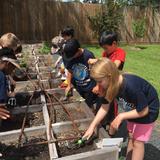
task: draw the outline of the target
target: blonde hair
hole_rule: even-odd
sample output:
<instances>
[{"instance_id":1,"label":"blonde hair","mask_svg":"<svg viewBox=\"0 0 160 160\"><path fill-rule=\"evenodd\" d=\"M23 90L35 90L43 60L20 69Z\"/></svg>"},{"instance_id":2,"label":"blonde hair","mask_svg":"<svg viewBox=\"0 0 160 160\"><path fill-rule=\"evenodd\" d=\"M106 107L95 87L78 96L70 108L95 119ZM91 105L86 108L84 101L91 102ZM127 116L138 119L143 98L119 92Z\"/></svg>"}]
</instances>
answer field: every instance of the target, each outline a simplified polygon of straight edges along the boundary
<instances>
[{"instance_id":1,"label":"blonde hair","mask_svg":"<svg viewBox=\"0 0 160 160\"><path fill-rule=\"evenodd\" d=\"M12 33L7 33L3 35L2 35L0 39L0 45L3 47L7 47L13 49L15 51L21 44L20 45L20 40L16 37L17 36Z\"/></svg>"},{"instance_id":2,"label":"blonde hair","mask_svg":"<svg viewBox=\"0 0 160 160\"><path fill-rule=\"evenodd\" d=\"M92 78L96 80L97 81L101 81L103 79L107 79L105 80L109 82L108 88L104 91L104 97L110 102L114 101L113 100L117 95L120 87L119 84L119 76L120 74L115 64L108 59L106 58L102 58L100 59L92 66L90 74Z\"/></svg>"}]
</instances>

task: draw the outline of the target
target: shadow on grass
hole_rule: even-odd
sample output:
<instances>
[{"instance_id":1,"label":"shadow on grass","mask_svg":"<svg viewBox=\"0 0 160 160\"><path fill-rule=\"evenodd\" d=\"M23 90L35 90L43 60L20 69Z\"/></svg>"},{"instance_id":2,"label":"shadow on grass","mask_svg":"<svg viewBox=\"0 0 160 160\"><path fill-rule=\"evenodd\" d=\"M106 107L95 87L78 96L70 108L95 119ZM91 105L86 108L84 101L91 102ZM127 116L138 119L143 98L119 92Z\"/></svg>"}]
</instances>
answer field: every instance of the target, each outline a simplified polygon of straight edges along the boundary
<instances>
[{"instance_id":1,"label":"shadow on grass","mask_svg":"<svg viewBox=\"0 0 160 160\"><path fill-rule=\"evenodd\" d=\"M101 47L97 44L87 45L89 44L85 44L81 46L84 48L89 48L92 47L90 48L100 49Z\"/></svg>"}]
</instances>

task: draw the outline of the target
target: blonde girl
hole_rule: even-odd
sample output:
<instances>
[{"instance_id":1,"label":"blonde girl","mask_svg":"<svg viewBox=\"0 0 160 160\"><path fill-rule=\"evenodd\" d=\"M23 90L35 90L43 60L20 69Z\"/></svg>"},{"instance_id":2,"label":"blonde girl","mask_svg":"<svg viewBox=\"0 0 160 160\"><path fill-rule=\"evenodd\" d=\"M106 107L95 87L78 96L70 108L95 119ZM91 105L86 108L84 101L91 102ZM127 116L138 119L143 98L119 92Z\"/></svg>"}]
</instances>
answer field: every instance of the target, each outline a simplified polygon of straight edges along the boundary
<instances>
[{"instance_id":1,"label":"blonde girl","mask_svg":"<svg viewBox=\"0 0 160 160\"><path fill-rule=\"evenodd\" d=\"M106 103L102 105L94 119L86 132L83 137L89 139L93 133L99 123L100 123L107 113L109 109L109 103L114 99L123 101L124 107L125 112L121 113L112 121L109 133L113 134L119 127L123 120L127 120L127 127L129 134L129 138L126 159L129 160L143 160L144 156L144 143L149 140L154 126L154 123L158 117L159 111L159 101L157 93L154 87L148 82L142 78L135 75L129 74L121 74L118 70L115 64L106 58L102 58L97 61L93 66L91 70L91 77L96 80L99 85L105 89L103 95L106 99Z\"/></svg>"}]
</instances>

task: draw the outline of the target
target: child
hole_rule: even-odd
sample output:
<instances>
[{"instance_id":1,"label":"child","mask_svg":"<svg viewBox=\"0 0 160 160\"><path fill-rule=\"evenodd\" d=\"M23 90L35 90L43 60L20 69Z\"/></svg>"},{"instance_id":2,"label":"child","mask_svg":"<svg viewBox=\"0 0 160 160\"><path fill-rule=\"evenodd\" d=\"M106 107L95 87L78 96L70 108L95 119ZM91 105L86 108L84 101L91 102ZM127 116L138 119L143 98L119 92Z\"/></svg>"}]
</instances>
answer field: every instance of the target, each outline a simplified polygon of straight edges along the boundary
<instances>
[{"instance_id":1,"label":"child","mask_svg":"<svg viewBox=\"0 0 160 160\"><path fill-rule=\"evenodd\" d=\"M118 129L121 123L125 120L127 120L127 126L129 134L129 139L126 160L143 160L144 156L144 143L149 140L154 126L154 123L158 117L159 113L159 101L157 93L153 86L145 80L135 75L129 74L120 74L115 64L108 59L104 58L97 61L93 66L91 70L91 77L95 79L99 85L105 89L104 96L106 101L99 110L96 116L90 125L83 138L90 138L94 131L96 127L106 115L109 109L109 104L116 98L126 103L124 107L125 112L120 114L115 118L111 124L110 134L114 134L115 130L119 130Z\"/></svg>"},{"instance_id":2,"label":"child","mask_svg":"<svg viewBox=\"0 0 160 160\"><path fill-rule=\"evenodd\" d=\"M121 48L118 47L118 35L116 33L112 32L103 32L99 40L99 44L104 50L104 52L102 52L102 57L106 57L110 59L113 63L114 62L119 70L122 70L124 65L126 55L125 51ZM98 60L94 59L90 59L89 62L91 64L95 63Z\"/></svg>"},{"instance_id":3,"label":"child","mask_svg":"<svg viewBox=\"0 0 160 160\"><path fill-rule=\"evenodd\" d=\"M15 59L16 59L15 55L13 50L8 48L3 48L1 49L0 50L0 77L1 81L0 86L0 103L3 104L11 105L15 105L15 101L16 101L14 98L14 92L12 92L13 90L11 88L11 83L9 86L10 79L11 78L7 76L12 73L16 66L17 67L19 68L19 66L16 61Z\"/></svg>"},{"instance_id":4,"label":"child","mask_svg":"<svg viewBox=\"0 0 160 160\"><path fill-rule=\"evenodd\" d=\"M13 49L13 50L15 53L15 54L19 52L20 50L21 52L21 47L22 47L20 43L20 40L16 37L17 36L12 33L7 33L3 35L2 35L0 39L0 45L1 47L5 47Z\"/></svg>"},{"instance_id":5,"label":"child","mask_svg":"<svg viewBox=\"0 0 160 160\"><path fill-rule=\"evenodd\" d=\"M74 32L75 32L73 28L69 26L65 27L61 32L61 35L63 38L65 42L74 38ZM67 77L66 82L67 80L67 87L69 82L69 86L71 84L71 80L72 76L68 70L67 73ZM66 95L68 98L68 96L73 94L71 93L70 95L70 90L71 92L70 87L69 87L67 88L66 89ZM63 61L65 64L63 65L67 66L67 61L63 60Z\"/></svg>"},{"instance_id":6,"label":"child","mask_svg":"<svg viewBox=\"0 0 160 160\"><path fill-rule=\"evenodd\" d=\"M122 48L118 47L118 35L116 33L112 32L103 32L101 37L99 41L100 46L104 49L104 52L102 53L102 57L106 57L110 59L113 63L114 62L119 70L122 70L125 62L126 54L124 50Z\"/></svg>"},{"instance_id":7,"label":"child","mask_svg":"<svg viewBox=\"0 0 160 160\"><path fill-rule=\"evenodd\" d=\"M3 52L5 52L5 48L7 52L8 49L12 49L11 53L13 50L14 55L12 55L12 58L16 59L16 58L21 51L22 51L22 47L20 41L16 35L12 33L7 33L3 35L2 35L0 39L0 48L4 48ZM16 83L10 75L8 76L10 80L10 81L14 86ZM6 71L9 72L9 70Z\"/></svg>"},{"instance_id":8,"label":"child","mask_svg":"<svg viewBox=\"0 0 160 160\"><path fill-rule=\"evenodd\" d=\"M67 41L73 38L74 36L74 29L68 26L61 31L61 32L61 36L56 36L56 37L52 39L52 44L51 53L54 54L58 54L59 56L58 60L55 63L55 67L59 69L59 71L57 75L57 77L58 77L62 76L61 77L64 82L60 85L62 88L66 88L68 85L68 81L70 81L71 77L70 73L69 73L65 67L66 66L68 65L63 63L67 63L67 61L63 61L61 54L62 56L62 45ZM68 92L67 93L68 95Z\"/></svg>"},{"instance_id":9,"label":"child","mask_svg":"<svg viewBox=\"0 0 160 160\"><path fill-rule=\"evenodd\" d=\"M93 79L90 78L89 68L88 61L91 58L95 58L93 54L93 53L86 49L81 48L79 43L78 40L74 39L70 39L72 40L68 40L63 47L63 53L62 55L63 59L65 66L69 72L70 73L69 76L71 76L67 79L68 81L68 85L66 89L66 96L69 91L70 91L72 87L71 84L73 84L73 85L79 93L86 101L89 107L93 107L93 103L94 104L97 97L97 95L93 93L92 94L92 89L95 87L96 83Z\"/></svg>"},{"instance_id":10,"label":"child","mask_svg":"<svg viewBox=\"0 0 160 160\"><path fill-rule=\"evenodd\" d=\"M56 54L58 57L58 58L55 63L55 68L59 68L61 64L62 63L63 63L62 57L61 54L62 54L61 51L62 45L64 44L64 40L61 36L57 36L53 38L51 42L52 42L51 53L53 56L54 58Z\"/></svg>"},{"instance_id":11,"label":"child","mask_svg":"<svg viewBox=\"0 0 160 160\"><path fill-rule=\"evenodd\" d=\"M66 78L67 76L67 71L64 66L62 56L62 52L61 54L62 50L62 45L64 44L64 40L61 36L57 36L53 38L52 41L51 53L53 56L54 58L56 54L58 57L58 58L55 63L55 68L56 68L58 72L56 76L57 78L60 77L62 78L60 79L64 82L60 85L62 88L67 86Z\"/></svg>"},{"instance_id":12,"label":"child","mask_svg":"<svg viewBox=\"0 0 160 160\"><path fill-rule=\"evenodd\" d=\"M64 39L66 41L71 39L74 38L74 29L72 27L68 26L61 31L61 35Z\"/></svg>"},{"instance_id":13,"label":"child","mask_svg":"<svg viewBox=\"0 0 160 160\"><path fill-rule=\"evenodd\" d=\"M99 40L99 44L104 50L103 54L102 52L102 57L106 57L110 59L113 63L114 62L119 70L122 70L124 65L125 61L126 54L124 50L118 47L118 35L114 32L105 32L107 31L103 32ZM103 123L103 124L106 128L106 124L110 124L111 121L117 116L118 112L118 106L116 102L114 100L111 104L109 112ZM99 86L97 85L93 91L94 93L98 94L99 90ZM89 62L89 64L93 64L98 60L96 59L90 59ZM100 102L97 106L97 111L101 105Z\"/></svg>"},{"instance_id":14,"label":"child","mask_svg":"<svg viewBox=\"0 0 160 160\"><path fill-rule=\"evenodd\" d=\"M5 120L9 118L10 118L10 112L5 108L8 107L12 107L16 105L16 101L12 93L12 95L8 92L10 91L9 89L8 80L7 82L6 74L10 73L12 72L14 68L13 66L19 67L17 63L15 61L16 58L13 50L9 48L4 48L4 47L0 49L0 122L2 119ZM1 156L2 156L1 152L0 155Z\"/></svg>"}]
</instances>

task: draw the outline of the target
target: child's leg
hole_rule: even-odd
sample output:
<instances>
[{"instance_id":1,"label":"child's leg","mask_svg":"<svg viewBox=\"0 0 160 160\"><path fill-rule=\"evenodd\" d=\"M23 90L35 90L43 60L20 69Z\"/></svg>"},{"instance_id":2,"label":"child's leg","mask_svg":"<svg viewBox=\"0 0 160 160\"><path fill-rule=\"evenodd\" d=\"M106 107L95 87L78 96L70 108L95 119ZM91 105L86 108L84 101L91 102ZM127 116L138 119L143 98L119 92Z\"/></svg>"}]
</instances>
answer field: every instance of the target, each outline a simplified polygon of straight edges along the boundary
<instances>
[{"instance_id":1,"label":"child's leg","mask_svg":"<svg viewBox=\"0 0 160 160\"><path fill-rule=\"evenodd\" d=\"M132 122L128 122L127 125L128 130L130 134L129 134L131 138L129 141L128 146L126 159L129 160L143 160L144 156L144 146L145 142L147 142L150 138L154 125L154 123L146 124L140 124Z\"/></svg>"},{"instance_id":2,"label":"child's leg","mask_svg":"<svg viewBox=\"0 0 160 160\"><path fill-rule=\"evenodd\" d=\"M144 142L139 141L135 140L134 140L133 144L132 159L130 160L143 160L144 158Z\"/></svg>"},{"instance_id":3,"label":"child's leg","mask_svg":"<svg viewBox=\"0 0 160 160\"><path fill-rule=\"evenodd\" d=\"M134 142L132 133L129 133L129 137L127 149L126 160L132 160L133 146L133 144Z\"/></svg>"}]
</instances>

